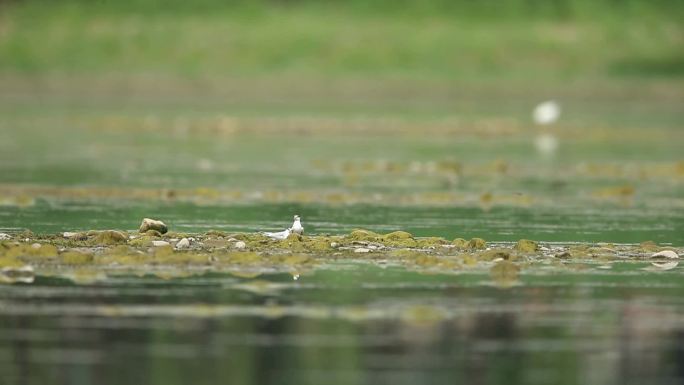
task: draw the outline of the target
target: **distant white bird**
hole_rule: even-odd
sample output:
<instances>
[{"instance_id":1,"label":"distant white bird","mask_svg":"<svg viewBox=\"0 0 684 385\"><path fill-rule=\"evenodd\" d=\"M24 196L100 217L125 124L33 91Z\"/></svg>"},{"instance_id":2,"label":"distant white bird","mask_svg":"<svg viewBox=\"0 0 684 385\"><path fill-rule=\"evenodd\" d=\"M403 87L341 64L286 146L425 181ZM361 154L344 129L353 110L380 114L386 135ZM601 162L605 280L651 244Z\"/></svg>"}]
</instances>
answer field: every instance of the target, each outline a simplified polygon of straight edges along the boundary
<instances>
[{"instance_id":1,"label":"distant white bird","mask_svg":"<svg viewBox=\"0 0 684 385\"><path fill-rule=\"evenodd\" d=\"M555 122L559 118L561 111L560 105L554 100L550 100L541 103L537 105L533 111L533 118L536 124L543 125L547 125Z\"/></svg>"},{"instance_id":2,"label":"distant white bird","mask_svg":"<svg viewBox=\"0 0 684 385\"><path fill-rule=\"evenodd\" d=\"M278 240L282 240L287 239L291 232L289 228L285 230L280 232L263 232L264 235L270 238Z\"/></svg>"},{"instance_id":3,"label":"distant white bird","mask_svg":"<svg viewBox=\"0 0 684 385\"><path fill-rule=\"evenodd\" d=\"M290 228L291 232L302 235L304 234L304 229L301 224L300 217L299 215L294 215L294 220L293 224Z\"/></svg>"}]
</instances>

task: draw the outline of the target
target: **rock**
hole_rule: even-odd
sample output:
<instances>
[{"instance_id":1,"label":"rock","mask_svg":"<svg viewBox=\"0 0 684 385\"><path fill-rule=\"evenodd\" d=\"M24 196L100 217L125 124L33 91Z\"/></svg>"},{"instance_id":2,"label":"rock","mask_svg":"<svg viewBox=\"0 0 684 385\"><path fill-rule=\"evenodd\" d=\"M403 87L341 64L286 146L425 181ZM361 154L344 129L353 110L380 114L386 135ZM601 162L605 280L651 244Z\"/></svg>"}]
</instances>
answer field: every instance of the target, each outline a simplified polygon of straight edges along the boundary
<instances>
[{"instance_id":1,"label":"rock","mask_svg":"<svg viewBox=\"0 0 684 385\"><path fill-rule=\"evenodd\" d=\"M468 248L471 249L485 249L486 247L486 242L484 239L480 238L472 238L468 243Z\"/></svg>"},{"instance_id":2,"label":"rock","mask_svg":"<svg viewBox=\"0 0 684 385\"><path fill-rule=\"evenodd\" d=\"M370 251L370 249L366 248L358 248L353 251L356 253L369 253Z\"/></svg>"},{"instance_id":3,"label":"rock","mask_svg":"<svg viewBox=\"0 0 684 385\"><path fill-rule=\"evenodd\" d=\"M124 243L127 241L128 237L121 232L113 230L106 230L99 233L95 238L94 243L98 245L111 245L115 244Z\"/></svg>"},{"instance_id":4,"label":"rock","mask_svg":"<svg viewBox=\"0 0 684 385\"><path fill-rule=\"evenodd\" d=\"M468 247L468 241L462 238L456 238L452 241L452 245L459 249L464 249Z\"/></svg>"},{"instance_id":5,"label":"rock","mask_svg":"<svg viewBox=\"0 0 684 385\"><path fill-rule=\"evenodd\" d=\"M246 248L246 243L243 241L239 241L235 243L234 246L236 249L240 249L241 250Z\"/></svg>"},{"instance_id":6,"label":"rock","mask_svg":"<svg viewBox=\"0 0 684 385\"><path fill-rule=\"evenodd\" d=\"M679 259L679 255L673 251L669 250L663 250L652 255L651 258L660 258L675 259Z\"/></svg>"},{"instance_id":7,"label":"rock","mask_svg":"<svg viewBox=\"0 0 684 385\"><path fill-rule=\"evenodd\" d=\"M150 229L152 230L145 231L145 235L153 237L161 237L162 235L159 231Z\"/></svg>"},{"instance_id":8,"label":"rock","mask_svg":"<svg viewBox=\"0 0 684 385\"><path fill-rule=\"evenodd\" d=\"M168 227L161 221L148 218L144 218L139 229L139 233L145 233L150 230L157 230L160 234L164 234L168 231Z\"/></svg>"},{"instance_id":9,"label":"rock","mask_svg":"<svg viewBox=\"0 0 684 385\"><path fill-rule=\"evenodd\" d=\"M520 239L517 243L514 248L518 251L525 253L532 253L538 250L539 248L538 244L534 241L526 239Z\"/></svg>"},{"instance_id":10,"label":"rock","mask_svg":"<svg viewBox=\"0 0 684 385\"><path fill-rule=\"evenodd\" d=\"M11 236L5 233L0 233L0 241L9 240L11 239Z\"/></svg>"},{"instance_id":11,"label":"rock","mask_svg":"<svg viewBox=\"0 0 684 385\"><path fill-rule=\"evenodd\" d=\"M330 245L331 248L335 249L339 247L339 244L336 242L331 242Z\"/></svg>"},{"instance_id":12,"label":"rock","mask_svg":"<svg viewBox=\"0 0 684 385\"><path fill-rule=\"evenodd\" d=\"M674 268L678 266L679 262L679 255L673 251L669 250L663 250L652 255L651 258L656 258L661 260L650 263L655 267L661 270L669 270Z\"/></svg>"},{"instance_id":13,"label":"rock","mask_svg":"<svg viewBox=\"0 0 684 385\"><path fill-rule=\"evenodd\" d=\"M65 232L62 234L64 238L68 239L77 240L87 240L88 236L86 233L82 232Z\"/></svg>"},{"instance_id":14,"label":"rock","mask_svg":"<svg viewBox=\"0 0 684 385\"><path fill-rule=\"evenodd\" d=\"M384 239L387 240L393 241L409 239L413 239L413 235L407 232L403 231L395 231L384 235Z\"/></svg>"},{"instance_id":15,"label":"rock","mask_svg":"<svg viewBox=\"0 0 684 385\"><path fill-rule=\"evenodd\" d=\"M349 239L355 241L370 241L374 242L380 239L381 237L380 235L371 231L361 229L357 229L352 231L349 235L345 236Z\"/></svg>"},{"instance_id":16,"label":"rock","mask_svg":"<svg viewBox=\"0 0 684 385\"><path fill-rule=\"evenodd\" d=\"M176 247L177 249L181 249L186 248L190 246L190 241L186 238L182 238L181 240L177 242Z\"/></svg>"},{"instance_id":17,"label":"rock","mask_svg":"<svg viewBox=\"0 0 684 385\"><path fill-rule=\"evenodd\" d=\"M168 241L154 240L156 241L152 241L152 246L157 247L169 246L170 245Z\"/></svg>"}]
</instances>

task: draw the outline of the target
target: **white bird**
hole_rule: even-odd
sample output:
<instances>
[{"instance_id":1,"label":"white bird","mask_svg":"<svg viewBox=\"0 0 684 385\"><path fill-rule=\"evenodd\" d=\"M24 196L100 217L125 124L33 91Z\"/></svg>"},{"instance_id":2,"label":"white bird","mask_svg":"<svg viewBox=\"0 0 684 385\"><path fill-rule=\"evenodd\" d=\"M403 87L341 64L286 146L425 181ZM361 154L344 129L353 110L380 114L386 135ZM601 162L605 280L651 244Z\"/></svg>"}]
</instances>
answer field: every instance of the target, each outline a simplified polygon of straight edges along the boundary
<instances>
[{"instance_id":1,"label":"white bird","mask_svg":"<svg viewBox=\"0 0 684 385\"><path fill-rule=\"evenodd\" d=\"M303 235L304 233L304 229L301 224L300 217L299 215L294 215L294 220L293 224L290 229L292 232L298 234Z\"/></svg>"},{"instance_id":2,"label":"white bird","mask_svg":"<svg viewBox=\"0 0 684 385\"><path fill-rule=\"evenodd\" d=\"M533 115L533 119L537 125L547 125L555 122L559 118L561 111L561 107L557 102L553 100L549 100L541 103L534 108Z\"/></svg>"},{"instance_id":3,"label":"white bird","mask_svg":"<svg viewBox=\"0 0 684 385\"><path fill-rule=\"evenodd\" d=\"M278 240L282 240L287 239L291 232L291 228L290 230L289 228L285 230L280 232L263 232L264 235L270 238Z\"/></svg>"}]
</instances>

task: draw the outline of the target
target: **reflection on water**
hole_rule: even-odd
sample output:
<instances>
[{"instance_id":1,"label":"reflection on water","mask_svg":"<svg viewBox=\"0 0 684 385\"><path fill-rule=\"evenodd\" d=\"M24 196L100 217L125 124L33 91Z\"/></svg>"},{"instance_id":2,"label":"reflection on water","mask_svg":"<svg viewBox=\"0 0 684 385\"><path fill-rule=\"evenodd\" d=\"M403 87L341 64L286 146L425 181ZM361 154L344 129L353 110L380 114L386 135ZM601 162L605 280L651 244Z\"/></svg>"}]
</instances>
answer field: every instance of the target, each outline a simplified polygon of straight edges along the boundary
<instances>
[{"instance_id":1,"label":"reflection on water","mask_svg":"<svg viewBox=\"0 0 684 385\"><path fill-rule=\"evenodd\" d=\"M383 268L356 264L351 269L330 267L294 279L288 274L262 275L256 280L215 273L167 281L152 277L117 276L95 284L78 286L60 278L38 277L32 285L0 285L0 366L4 384L98 384L131 383L160 384L214 383L275 384L450 384L454 383L485 384L497 383L614 384L675 383L684 380L684 311L683 286L679 269L658 273L631 270L588 274L572 273L549 275L534 272L521 274L521 285L507 289L493 287L487 274L427 275L396 268Z\"/></svg>"}]
</instances>

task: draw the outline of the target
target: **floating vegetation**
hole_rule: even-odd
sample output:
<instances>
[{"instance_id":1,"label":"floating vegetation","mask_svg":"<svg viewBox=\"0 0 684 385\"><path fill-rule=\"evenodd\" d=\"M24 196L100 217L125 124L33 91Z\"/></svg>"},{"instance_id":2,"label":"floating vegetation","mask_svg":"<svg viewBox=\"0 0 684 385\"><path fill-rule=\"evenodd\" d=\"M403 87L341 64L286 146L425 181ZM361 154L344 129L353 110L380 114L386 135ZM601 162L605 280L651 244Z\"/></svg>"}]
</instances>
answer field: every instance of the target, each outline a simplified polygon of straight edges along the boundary
<instances>
[{"instance_id":1,"label":"floating vegetation","mask_svg":"<svg viewBox=\"0 0 684 385\"><path fill-rule=\"evenodd\" d=\"M298 278L303 273L320 265L340 261L367 261L384 266L388 264L401 266L428 273L458 274L470 270L488 270L498 286L510 286L516 283L521 266L533 266L577 269L577 266L611 266L615 262L634 262L653 266L654 271L672 270L678 266L678 254L683 250L670 247L665 248L648 241L636 245L592 244L541 244L535 241L522 239L515 243L496 242L488 243L483 238L473 238L469 242L459 237L450 242L440 237L416 237L407 232L398 230L384 235L360 228L345 235L306 235L292 234L285 240L274 240L257 233L230 233L214 230L198 234L167 233L162 236L110 230L51 235L34 235L28 230L0 242L0 269L7 269L2 282L10 283L26 281L9 279L13 271L32 268L41 273L54 273L75 278L74 282L91 282L119 272L142 274L161 274L167 277L210 271L228 272L244 277L255 276L270 272L289 272ZM77 269L88 274L75 273Z\"/></svg>"}]
</instances>

